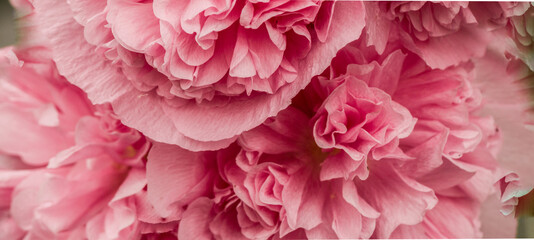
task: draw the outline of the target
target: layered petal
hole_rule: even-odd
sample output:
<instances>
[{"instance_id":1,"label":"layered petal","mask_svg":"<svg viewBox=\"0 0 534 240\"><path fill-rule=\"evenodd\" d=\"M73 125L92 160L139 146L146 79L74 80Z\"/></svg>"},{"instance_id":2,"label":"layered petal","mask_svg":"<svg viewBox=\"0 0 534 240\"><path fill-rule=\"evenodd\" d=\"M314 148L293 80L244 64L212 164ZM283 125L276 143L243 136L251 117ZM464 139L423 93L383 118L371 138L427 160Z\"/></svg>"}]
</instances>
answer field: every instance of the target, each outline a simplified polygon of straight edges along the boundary
<instances>
[{"instance_id":1,"label":"layered petal","mask_svg":"<svg viewBox=\"0 0 534 240\"><path fill-rule=\"evenodd\" d=\"M88 93L89 98L95 103L111 102L114 109L126 125L133 127L155 140L178 145L191 150L211 150L226 147L242 132L251 129L288 106L292 97L309 83L310 78L324 70L337 51L349 42L358 38L364 25L363 3L337 1L322 5L320 1L279 2L265 3L229 1L198 4L189 1L181 6L165 1L138 3L122 0L95 4L90 8L83 8L84 1L35 3L35 10L39 19L39 25L50 39L56 61L61 74ZM100 40L89 39L82 33L92 26L99 26L100 32L105 33ZM319 30L310 32L306 27L316 22ZM157 121L147 121L145 116L156 116ZM138 21L124 21L135 15ZM169 13L169 9L175 9L176 17ZM321 34L320 40L316 38L315 34ZM141 28L147 30L138 35ZM78 49L74 54L69 49Z\"/></svg>"}]
</instances>

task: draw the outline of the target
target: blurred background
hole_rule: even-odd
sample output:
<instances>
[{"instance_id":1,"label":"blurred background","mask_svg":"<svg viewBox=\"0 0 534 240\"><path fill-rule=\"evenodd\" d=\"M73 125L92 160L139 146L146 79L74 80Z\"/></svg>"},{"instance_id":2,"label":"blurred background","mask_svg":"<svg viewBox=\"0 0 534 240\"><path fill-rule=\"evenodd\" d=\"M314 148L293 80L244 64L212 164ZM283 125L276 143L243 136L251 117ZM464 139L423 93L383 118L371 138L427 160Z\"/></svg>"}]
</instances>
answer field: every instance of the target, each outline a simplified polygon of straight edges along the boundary
<instances>
[{"instance_id":1,"label":"blurred background","mask_svg":"<svg viewBox=\"0 0 534 240\"><path fill-rule=\"evenodd\" d=\"M0 0L0 47L3 47L12 44L16 41L16 37L14 19L14 11L10 5L8 0Z\"/></svg>"},{"instance_id":2,"label":"blurred background","mask_svg":"<svg viewBox=\"0 0 534 240\"><path fill-rule=\"evenodd\" d=\"M15 43L17 38L15 27L15 16L14 11L10 4L8 0L0 0L0 47L4 47ZM525 237L534 238L534 217L521 217L517 220L519 221L518 228L518 237ZM45 1L47 0L40 0Z\"/></svg>"}]
</instances>

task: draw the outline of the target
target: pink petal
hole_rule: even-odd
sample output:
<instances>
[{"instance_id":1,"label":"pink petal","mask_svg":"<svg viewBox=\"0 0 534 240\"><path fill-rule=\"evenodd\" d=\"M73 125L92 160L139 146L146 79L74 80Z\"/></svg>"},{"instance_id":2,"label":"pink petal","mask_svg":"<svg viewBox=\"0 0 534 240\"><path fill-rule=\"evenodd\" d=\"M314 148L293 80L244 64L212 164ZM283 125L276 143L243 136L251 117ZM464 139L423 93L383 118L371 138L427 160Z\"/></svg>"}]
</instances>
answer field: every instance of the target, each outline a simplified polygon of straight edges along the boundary
<instances>
[{"instance_id":1,"label":"pink petal","mask_svg":"<svg viewBox=\"0 0 534 240\"><path fill-rule=\"evenodd\" d=\"M123 2L131 5L127 6L122 6L119 4L110 4L108 5L110 13L107 20L111 23L111 28L116 40L120 42L125 48L135 52L143 52L159 38L159 20L154 16L152 6L151 4L136 4ZM137 19L134 21L130 21L133 19ZM139 31L139 29L143 29L143 31ZM109 16L112 16L111 20Z\"/></svg>"},{"instance_id":2,"label":"pink petal","mask_svg":"<svg viewBox=\"0 0 534 240\"><path fill-rule=\"evenodd\" d=\"M498 196L492 195L484 202L482 206L480 220L481 218L481 230L485 238L516 238L517 223L517 219L512 215L505 216L499 211L501 203Z\"/></svg>"},{"instance_id":3,"label":"pink petal","mask_svg":"<svg viewBox=\"0 0 534 240\"><path fill-rule=\"evenodd\" d=\"M427 210L431 209L437 204L438 200L431 189L424 186L411 179L401 175L388 163L381 164L379 165L376 171L372 171L367 180L357 184L362 197L381 214L377 221L377 229L374 234L377 238L387 238L400 224L413 225L422 222L424 214Z\"/></svg>"},{"instance_id":4,"label":"pink petal","mask_svg":"<svg viewBox=\"0 0 534 240\"><path fill-rule=\"evenodd\" d=\"M192 239L207 240L212 239L212 235L209 229L209 224L215 215L212 211L213 204L212 201L207 198L198 198L190 204L184 213L179 227L178 234L179 239L187 240Z\"/></svg>"},{"instance_id":5,"label":"pink petal","mask_svg":"<svg viewBox=\"0 0 534 240\"><path fill-rule=\"evenodd\" d=\"M42 165L47 164L49 160L58 152L69 147L72 143L72 139L65 139L65 135L60 129L43 126L31 120L35 118L30 114L22 112L9 106L0 106L0 115L1 113L0 124L3 126L10 126L0 128L0 149L4 152L20 156L27 163L33 165ZM24 131L19 130L24 128Z\"/></svg>"},{"instance_id":6,"label":"pink petal","mask_svg":"<svg viewBox=\"0 0 534 240\"><path fill-rule=\"evenodd\" d=\"M95 47L87 43L84 38L83 32L83 28L74 21L70 8L64 1L58 0L56 1L36 2L35 6L36 14L41 21L46 24L42 25L43 30L50 36L51 47L54 52L54 59L58 64L58 70L74 84L83 89L87 92L90 99L96 104L114 100L119 96L133 89L128 80L123 77L97 54ZM77 66L85 66L84 71L80 71ZM85 79L93 79L93 81L85 81ZM71 51L71 49L77 49L77 51Z\"/></svg>"},{"instance_id":7,"label":"pink petal","mask_svg":"<svg viewBox=\"0 0 534 240\"><path fill-rule=\"evenodd\" d=\"M160 216L165 218L172 217L177 217L173 214L181 214L182 207L186 205L191 201L200 196L208 190L211 176L210 175L209 166L203 158L203 153L199 152L191 152L175 146L159 143L154 144L148 155L147 168L147 177L148 199L153 205L156 211Z\"/></svg>"},{"instance_id":8,"label":"pink petal","mask_svg":"<svg viewBox=\"0 0 534 240\"><path fill-rule=\"evenodd\" d=\"M488 32L472 27L465 27L465 28L455 33L440 37L432 37L424 42L413 42L410 37L406 35L402 35L402 39L406 42L406 47L420 56L425 61L427 65L433 68L444 69L450 66L454 66L469 60L474 57L481 57L485 52L487 47L484 43L488 42ZM457 44L461 42L463 44Z\"/></svg>"}]
</instances>

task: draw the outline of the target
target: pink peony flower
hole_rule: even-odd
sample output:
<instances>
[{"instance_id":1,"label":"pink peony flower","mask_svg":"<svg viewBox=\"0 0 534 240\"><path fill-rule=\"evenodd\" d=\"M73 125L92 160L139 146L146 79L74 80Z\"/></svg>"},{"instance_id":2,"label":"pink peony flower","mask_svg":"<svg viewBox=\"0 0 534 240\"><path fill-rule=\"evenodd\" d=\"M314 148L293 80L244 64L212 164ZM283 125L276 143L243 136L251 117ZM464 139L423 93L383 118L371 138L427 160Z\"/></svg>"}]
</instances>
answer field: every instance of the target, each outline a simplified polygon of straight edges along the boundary
<instances>
[{"instance_id":1,"label":"pink peony flower","mask_svg":"<svg viewBox=\"0 0 534 240\"><path fill-rule=\"evenodd\" d=\"M0 205L0 239L296 239L447 238L514 237L517 221L511 217L519 198L534 188L531 159L533 121L530 83L533 77L531 55L531 3L370 2L306 0L240 1L205 1L57 0L45 1L11 0L20 11L24 36L19 47L0 49L0 115Z\"/></svg>"},{"instance_id":2,"label":"pink peony flower","mask_svg":"<svg viewBox=\"0 0 534 240\"><path fill-rule=\"evenodd\" d=\"M325 160L322 166L321 180L341 177L352 180L354 173L362 180L367 177L365 160L371 152L374 159L387 158L391 148L395 148L399 138L407 137L412 130L415 120L411 117L410 112L399 104L393 101L388 94L377 88L369 88L366 83L351 76L343 78L343 83L335 88L317 111L312 121L315 122L313 132L316 144L323 149L335 149L342 150L344 154L338 154ZM344 169L337 167L341 162ZM334 78L334 82L341 81Z\"/></svg>"},{"instance_id":3,"label":"pink peony flower","mask_svg":"<svg viewBox=\"0 0 534 240\"><path fill-rule=\"evenodd\" d=\"M158 141L174 144L193 150L208 150L226 147L242 132L251 129L289 105L292 98L308 84L310 78L324 70L335 53L347 43L358 38L364 25L364 10L362 2L282 1L224 1L200 3L189 2L180 4L168 1L135 2L122 0L114 1L67 1L59 0L52 2L34 2L39 28L49 37L59 71L71 82L83 89L94 104L110 102L118 115L125 124L138 129L149 137Z\"/></svg>"},{"instance_id":4,"label":"pink peony flower","mask_svg":"<svg viewBox=\"0 0 534 240\"><path fill-rule=\"evenodd\" d=\"M198 166L186 171L177 171L182 163L172 164L173 174L148 177L149 187L152 181L163 189L170 190L163 182L183 182L186 176L194 176L183 189L195 187L206 178L217 179L213 188L203 188L204 197L192 201L184 194L173 194L162 199L152 199L155 206L168 201L179 205L190 203L184 212L175 214L181 217L178 236L183 240L199 236L221 238L265 239L272 238L369 238L373 236L389 236L396 227L402 224L414 224L420 221L422 214L436 204L434 193L428 188L402 175L393 168L393 162L408 160L395 143L372 154L363 153L355 159L351 159L351 155L321 148L314 136L314 126L320 117L313 117L296 108L298 104L281 112L258 127L243 133L238 140L238 146L233 145L228 149L219 151L216 156L211 152L186 154L186 165ZM391 107L391 99L373 100L375 96L388 96L380 90L369 88L364 81L354 78L342 78L346 81L332 91L343 93L351 100L358 95L341 91L347 86L361 86L363 96L378 107L367 108L365 104L354 104L350 106L364 115L397 114L401 106ZM378 187L384 191L364 193L359 189L357 181L343 175L330 174L346 170L343 155L351 162L368 162L373 180L364 180L369 188ZM399 114L401 124L391 125L392 131L378 121L370 123L366 130L373 134L383 127L384 133L373 135L377 142L383 141L385 146L397 136L396 132L408 131L413 124L410 115ZM413 204L411 217L402 217L395 209L401 209L392 202L389 206L381 204L392 191L405 198L402 204ZM210 164L191 155L217 159L219 171L201 169L212 169ZM153 158L149 155L149 162L160 162L161 158ZM377 154L385 159L380 160L371 158ZM374 185L383 181L389 183L382 185ZM363 135L363 141L372 141ZM174 152L169 149L160 152ZM323 177L323 171L330 175ZM195 229L191 226L204 226ZM341 106L346 102L338 101ZM161 181L168 178L174 179Z\"/></svg>"},{"instance_id":5,"label":"pink peony flower","mask_svg":"<svg viewBox=\"0 0 534 240\"><path fill-rule=\"evenodd\" d=\"M156 206L160 205L166 215L180 220L178 235L179 239L207 238L225 239L332 238L436 238L481 237L481 208L483 203L495 190L494 185L501 171L497 158L501 134L492 118L480 114L484 99L473 78L477 72L472 64L465 64L443 70L434 70L425 65L417 56L410 53L404 54L388 45L383 56L355 41L339 52L330 69L317 78L296 98L292 105L261 125L240 135L236 144L216 152L190 152L174 146L156 147L148 162L158 166L148 178L148 185L157 189L150 201ZM370 135L350 135L351 120L357 119L345 113L357 113L363 116L403 116L385 121L369 117L369 128L354 128L376 134L373 129L384 129L384 134ZM350 143L371 141L371 149L351 155ZM334 119L327 134L320 134L327 128L316 130L329 119ZM351 168L352 163L364 164L363 169ZM327 103L338 111L328 112ZM184 186L180 188L172 188L172 182ZM372 97L384 97L375 103ZM175 193L157 198L170 191Z\"/></svg>"},{"instance_id":6,"label":"pink peony flower","mask_svg":"<svg viewBox=\"0 0 534 240\"><path fill-rule=\"evenodd\" d=\"M40 46L22 50L2 49L1 65L7 74L3 75L0 87L2 120L3 126L0 131L0 152L3 156L1 169L2 216L0 225L8 231L2 231L2 237L13 239L49 239L53 238L126 239L146 233L172 230L175 226L163 223L159 217L154 218L144 190L146 182L143 158L151 144L140 133L121 124L108 105L91 105L83 92L68 83L57 72L53 63L47 57L49 52Z\"/></svg>"},{"instance_id":7,"label":"pink peony flower","mask_svg":"<svg viewBox=\"0 0 534 240\"><path fill-rule=\"evenodd\" d=\"M420 56L431 68L444 69L483 55L486 49L486 44L489 40L489 34L485 30L478 27L478 23L470 8L468 2L366 2L366 21L376 23L367 25L367 45L374 45L380 54L390 40L399 39L406 48Z\"/></svg>"}]
</instances>

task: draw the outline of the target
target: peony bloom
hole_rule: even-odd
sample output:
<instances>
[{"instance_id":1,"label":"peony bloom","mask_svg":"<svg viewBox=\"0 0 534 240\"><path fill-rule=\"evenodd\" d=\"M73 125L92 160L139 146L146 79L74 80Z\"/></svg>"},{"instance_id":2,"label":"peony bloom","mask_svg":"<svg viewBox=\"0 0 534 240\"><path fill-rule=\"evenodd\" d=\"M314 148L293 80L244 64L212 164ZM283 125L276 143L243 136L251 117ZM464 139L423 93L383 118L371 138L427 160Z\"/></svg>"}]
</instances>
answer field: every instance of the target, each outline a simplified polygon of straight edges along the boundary
<instances>
[{"instance_id":1,"label":"peony bloom","mask_svg":"<svg viewBox=\"0 0 534 240\"><path fill-rule=\"evenodd\" d=\"M60 76L48 56L48 50L40 46L21 50L3 49L1 59L2 68L6 74L2 76L0 88L1 96L0 110L2 114L1 122L4 127L0 128L0 152L2 156L1 175L3 180L0 188L2 193L1 224L8 231L2 231L2 238L17 239L85 238L94 239L120 239L131 238L140 234L171 230L176 227L168 224L152 224L161 222L161 218L154 218L146 199L146 179L143 159L150 145L146 138L137 131L124 126L113 113L109 105L91 105L84 93Z\"/></svg>"},{"instance_id":2,"label":"peony bloom","mask_svg":"<svg viewBox=\"0 0 534 240\"><path fill-rule=\"evenodd\" d=\"M311 0L303 1L219 1L206 3L161 1L138 2L125 0L109 1L60 0L56 1L34 2L39 28L48 37L59 71L71 82L84 90L94 104L110 102L117 114L126 125L136 128L152 139L194 150L211 150L226 147L242 132L251 129L288 106L295 95L309 83L310 78L324 70L335 53L347 43L358 38L364 25L364 8L362 2L324 1Z\"/></svg>"},{"instance_id":3,"label":"peony bloom","mask_svg":"<svg viewBox=\"0 0 534 240\"><path fill-rule=\"evenodd\" d=\"M481 237L481 206L491 194L500 191L505 208L509 209L523 192L513 174L503 178L503 171L497 159L501 144L501 134L493 118L480 114L486 100L475 80L478 65L465 64L443 70L431 69L416 55L401 50L390 44L382 56L360 42L353 42L338 53L329 69L320 76L313 78L311 84L297 96L291 106L257 127L241 134L236 144L216 152L191 152L175 146L156 144L148 159L148 191L149 199L162 217L179 220L178 235L180 239L212 239L377 238L436 238ZM164 183L181 184L180 189Z\"/></svg>"},{"instance_id":4,"label":"peony bloom","mask_svg":"<svg viewBox=\"0 0 534 240\"><path fill-rule=\"evenodd\" d=\"M532 59L532 3L412 2L376 2L308 0L144 1L120 0L10 0L20 11L23 37L20 46L0 49L0 206L0 239L219 239L323 239L512 237L515 233L514 211L521 211L523 201L519 199L534 188L531 159L533 154L531 84L534 77Z\"/></svg>"},{"instance_id":5,"label":"peony bloom","mask_svg":"<svg viewBox=\"0 0 534 240\"><path fill-rule=\"evenodd\" d=\"M178 233L179 239L266 239L284 237L291 239L304 237L315 238L344 238L353 237L370 238L377 213L358 198L353 185L349 181L341 179L329 180L323 183L319 179L317 173L319 163L312 157L320 157L309 153L305 144L309 143L301 133L311 136L311 127L306 131L296 128L291 132L278 132L283 129L290 129L294 123L308 119L296 109L291 108L282 111L277 117L253 130L247 132L247 146L232 145L228 148L217 152L190 153L175 146L166 146L165 152L182 152L180 160L190 167L181 171L177 164L169 169L173 174L148 175L149 184L148 193L151 194L151 184L161 186L158 188L173 192L174 187L163 184L162 180L176 182L189 176L203 176L190 178L200 180L183 182L183 189L195 189L188 191L196 194L203 193L201 197L192 198L184 194L170 194L153 200L154 207L167 202L172 202L180 211L174 215L181 217ZM282 137L284 133L300 136L301 141L286 145ZM159 162L163 158L155 158L149 155L148 162ZM197 188L204 185L205 179L211 181L207 188ZM181 209L183 204L187 204L183 213ZM270 135L257 135L271 131ZM213 169L209 171L201 171L206 168ZM253 154L261 151L260 155Z\"/></svg>"},{"instance_id":6,"label":"peony bloom","mask_svg":"<svg viewBox=\"0 0 534 240\"><path fill-rule=\"evenodd\" d=\"M326 166L325 158L330 158L334 165L345 159L338 157L343 155L353 162L366 161L365 152L357 159L350 159L350 155L320 148L313 138L313 124L316 120L295 107L290 107L256 128L241 134L237 146L233 145L228 149L219 151L216 156L212 153L196 153L217 160L219 171L197 171L214 174L215 183L214 188L208 190L203 197L193 201L182 214L178 234L181 239L191 239L195 236L215 237L223 239L240 236L244 239L263 239L283 237L292 238L306 237L311 238L368 238L372 236L379 213L360 198L352 178L345 179L342 175L334 175L324 178L320 177ZM352 105L364 116L370 111L381 112L373 108L363 108L368 105ZM174 202L178 203L189 202L185 196L175 194ZM365 83L352 78L359 86L366 87ZM368 131L374 134L373 124L369 124ZM178 180L182 174L174 174L171 178ZM149 178L149 187L151 181L163 178L160 176L156 178ZM197 165L202 165L198 160L190 159ZM204 226L193 231L192 226ZM149 162L158 160L149 157ZM354 136L366 140L364 133L362 137ZM154 205L160 202L169 200L158 200ZM338 89L345 88L343 83ZM202 169L206 167L197 167L193 169ZM337 168L343 170L342 164ZM379 123L375 129L380 129Z\"/></svg>"},{"instance_id":7,"label":"peony bloom","mask_svg":"<svg viewBox=\"0 0 534 240\"><path fill-rule=\"evenodd\" d=\"M334 79L334 82L344 81L334 89L317 112L313 119L314 125L313 132L315 141L320 148L342 150L343 154L338 154L331 158L326 159L322 166L321 179L339 178L352 179L354 174L363 179L367 177L365 160L371 152L374 159L386 158L390 149L397 147L399 138L407 137L412 130L415 120L411 117L410 112L399 104L393 101L388 94L377 88L369 88L366 83L349 75L342 80ZM337 166L343 161L343 169Z\"/></svg>"},{"instance_id":8,"label":"peony bloom","mask_svg":"<svg viewBox=\"0 0 534 240\"><path fill-rule=\"evenodd\" d=\"M444 69L469 60L474 57L479 57L484 54L489 36L487 32L478 26L478 22L469 7L470 2L430 2L423 1L419 2L366 2L366 21L376 23L367 25L367 45L374 45L377 51L381 53L389 40L399 39L406 48L418 55L432 68Z\"/></svg>"}]
</instances>

